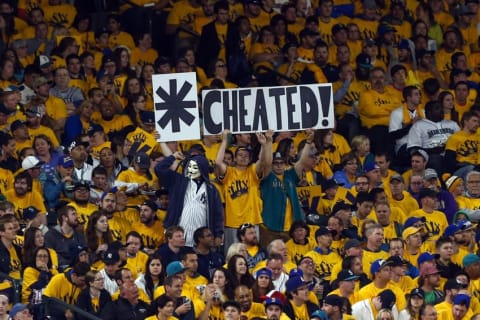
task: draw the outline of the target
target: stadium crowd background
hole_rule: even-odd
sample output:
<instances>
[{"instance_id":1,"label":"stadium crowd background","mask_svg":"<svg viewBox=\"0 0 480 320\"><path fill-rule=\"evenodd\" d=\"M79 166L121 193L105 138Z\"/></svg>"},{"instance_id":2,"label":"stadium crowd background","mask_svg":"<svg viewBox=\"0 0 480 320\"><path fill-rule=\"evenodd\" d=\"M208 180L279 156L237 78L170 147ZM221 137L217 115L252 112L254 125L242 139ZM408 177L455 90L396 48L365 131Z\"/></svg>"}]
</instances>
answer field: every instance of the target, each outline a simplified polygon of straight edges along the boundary
<instances>
[{"instance_id":1,"label":"stadium crowd background","mask_svg":"<svg viewBox=\"0 0 480 320\"><path fill-rule=\"evenodd\" d=\"M107 319L310 319L447 320L478 319L480 312L480 257L478 253L480 210L479 134L480 106L477 102L480 76L479 0L380 1L318 0L247 0L237 3L222 0L124 1L0 0L0 197L0 319L93 319L89 315ZM200 141L157 143L160 132L155 131L152 74L196 71L199 90L259 86L332 83L337 128L305 131L205 136Z\"/></svg>"}]
</instances>

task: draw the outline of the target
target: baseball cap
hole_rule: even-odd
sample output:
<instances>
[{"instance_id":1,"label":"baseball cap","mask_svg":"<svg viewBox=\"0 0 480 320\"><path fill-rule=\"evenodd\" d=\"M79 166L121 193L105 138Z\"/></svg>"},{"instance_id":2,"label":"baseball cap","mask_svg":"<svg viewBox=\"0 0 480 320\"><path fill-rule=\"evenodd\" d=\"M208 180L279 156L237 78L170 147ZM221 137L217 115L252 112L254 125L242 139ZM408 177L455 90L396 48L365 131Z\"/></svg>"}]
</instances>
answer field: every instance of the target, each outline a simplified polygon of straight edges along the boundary
<instances>
[{"instance_id":1,"label":"baseball cap","mask_svg":"<svg viewBox=\"0 0 480 320\"><path fill-rule=\"evenodd\" d=\"M307 282L303 281L302 277L295 276L290 278L289 278L286 283L286 290L287 292L291 292L294 291L303 286L308 286L309 284L309 282Z\"/></svg>"},{"instance_id":2,"label":"baseball cap","mask_svg":"<svg viewBox=\"0 0 480 320\"><path fill-rule=\"evenodd\" d=\"M363 68L370 69L373 67L371 63L371 58L369 55L362 53L356 56L356 63L357 67L361 67Z\"/></svg>"},{"instance_id":3,"label":"baseball cap","mask_svg":"<svg viewBox=\"0 0 480 320\"><path fill-rule=\"evenodd\" d=\"M331 294L324 298L323 303L329 305L333 306L337 306L340 310L342 308L343 304L343 300L340 296L333 294Z\"/></svg>"},{"instance_id":4,"label":"baseball cap","mask_svg":"<svg viewBox=\"0 0 480 320\"><path fill-rule=\"evenodd\" d=\"M52 65L52 60L46 55L42 55L38 56L38 67L42 68L46 68Z\"/></svg>"},{"instance_id":5,"label":"baseball cap","mask_svg":"<svg viewBox=\"0 0 480 320\"><path fill-rule=\"evenodd\" d=\"M104 130L102 126L98 124L92 124L88 129L87 133L89 137L92 137L95 133L100 132L104 132Z\"/></svg>"},{"instance_id":6,"label":"baseball cap","mask_svg":"<svg viewBox=\"0 0 480 320\"><path fill-rule=\"evenodd\" d=\"M118 251L119 250L112 250L110 249L106 251L103 258L103 262L107 265L112 265L120 261L120 257Z\"/></svg>"},{"instance_id":7,"label":"baseball cap","mask_svg":"<svg viewBox=\"0 0 480 320\"><path fill-rule=\"evenodd\" d=\"M303 277L303 273L302 269L298 268L292 268L289 273L289 278L298 277L302 278ZM304 256L298 264L300 264L302 260L304 260L306 258L312 258Z\"/></svg>"},{"instance_id":8,"label":"baseball cap","mask_svg":"<svg viewBox=\"0 0 480 320\"><path fill-rule=\"evenodd\" d=\"M26 122L22 120L16 120L12 122L10 126L10 129L12 133L19 128L23 126L26 126Z\"/></svg>"},{"instance_id":9,"label":"baseball cap","mask_svg":"<svg viewBox=\"0 0 480 320\"><path fill-rule=\"evenodd\" d=\"M371 275L373 275L378 272L384 267L388 266L392 264L392 262L384 259L376 259L372 264L370 268Z\"/></svg>"},{"instance_id":10,"label":"baseball cap","mask_svg":"<svg viewBox=\"0 0 480 320\"><path fill-rule=\"evenodd\" d=\"M420 267L420 276L426 276L440 273L440 272L435 265L429 264L422 264Z\"/></svg>"},{"instance_id":11,"label":"baseball cap","mask_svg":"<svg viewBox=\"0 0 480 320\"><path fill-rule=\"evenodd\" d=\"M278 298L274 297L268 297L264 302L264 306L267 307L271 305L277 305L281 307L283 307L283 305L282 301Z\"/></svg>"},{"instance_id":12,"label":"baseball cap","mask_svg":"<svg viewBox=\"0 0 480 320\"><path fill-rule=\"evenodd\" d=\"M418 149L411 153L411 156L416 155L422 156L427 163L429 161L429 157L427 152L421 149Z\"/></svg>"},{"instance_id":13,"label":"baseball cap","mask_svg":"<svg viewBox=\"0 0 480 320\"><path fill-rule=\"evenodd\" d=\"M247 4L249 4L260 5L258 6L262 5L262 1L260 0L246 0L245 3Z\"/></svg>"},{"instance_id":14,"label":"baseball cap","mask_svg":"<svg viewBox=\"0 0 480 320\"><path fill-rule=\"evenodd\" d=\"M44 163L44 161L39 160L37 157L33 156L27 156L22 162L22 168L23 170L27 170L38 167L42 166Z\"/></svg>"},{"instance_id":15,"label":"baseball cap","mask_svg":"<svg viewBox=\"0 0 480 320\"><path fill-rule=\"evenodd\" d=\"M382 23L384 24L380 24L378 28L378 33L380 37L382 37L387 33L392 32L396 32L396 29L392 26L388 24Z\"/></svg>"},{"instance_id":16,"label":"baseball cap","mask_svg":"<svg viewBox=\"0 0 480 320\"><path fill-rule=\"evenodd\" d=\"M87 251L88 249L85 245L75 242L71 242L69 245L69 250L71 254L71 257L78 257L79 254L84 251Z\"/></svg>"},{"instance_id":17,"label":"baseball cap","mask_svg":"<svg viewBox=\"0 0 480 320\"><path fill-rule=\"evenodd\" d=\"M425 180L434 179L432 178L438 179L438 175L436 171L434 169L428 168L424 170L424 178Z\"/></svg>"},{"instance_id":18,"label":"baseball cap","mask_svg":"<svg viewBox=\"0 0 480 320\"><path fill-rule=\"evenodd\" d=\"M396 303L396 299L395 295L392 290L388 289L387 289L383 291L378 295L380 297L382 305L382 310L383 308L388 309L392 309L395 303Z\"/></svg>"},{"instance_id":19,"label":"baseball cap","mask_svg":"<svg viewBox=\"0 0 480 320\"><path fill-rule=\"evenodd\" d=\"M285 159L280 152L277 152L273 153L273 156L272 161L276 161L274 160L281 161L285 161Z\"/></svg>"},{"instance_id":20,"label":"baseball cap","mask_svg":"<svg viewBox=\"0 0 480 320\"><path fill-rule=\"evenodd\" d=\"M135 163L138 164L141 169L148 169L150 166L150 160L149 156L145 153L143 152L139 152L141 153L137 153L135 157Z\"/></svg>"},{"instance_id":21,"label":"baseball cap","mask_svg":"<svg viewBox=\"0 0 480 320\"><path fill-rule=\"evenodd\" d=\"M100 36L104 34L108 34L109 32L107 28L105 27L101 27L101 28L96 29L94 34L95 38L100 38Z\"/></svg>"},{"instance_id":22,"label":"baseball cap","mask_svg":"<svg viewBox=\"0 0 480 320\"><path fill-rule=\"evenodd\" d=\"M421 253L417 259L417 263L419 267L420 266L425 262L435 260L435 256L432 254L428 252L423 252L425 253Z\"/></svg>"},{"instance_id":23,"label":"baseball cap","mask_svg":"<svg viewBox=\"0 0 480 320\"><path fill-rule=\"evenodd\" d=\"M462 231L461 230L458 226L457 224L451 224L445 228L443 235L443 237L448 237L452 236L458 232Z\"/></svg>"},{"instance_id":24,"label":"baseball cap","mask_svg":"<svg viewBox=\"0 0 480 320\"><path fill-rule=\"evenodd\" d=\"M72 160L70 156L64 155L62 156L61 156L59 160L57 165L62 166L64 168L69 168L74 166L73 160Z\"/></svg>"},{"instance_id":25,"label":"baseball cap","mask_svg":"<svg viewBox=\"0 0 480 320\"><path fill-rule=\"evenodd\" d=\"M376 164L372 162L369 162L365 164L364 168L364 172L367 173L376 169L380 169L380 167Z\"/></svg>"},{"instance_id":26,"label":"baseball cap","mask_svg":"<svg viewBox=\"0 0 480 320\"><path fill-rule=\"evenodd\" d=\"M155 123L155 115L153 111L141 111L140 114L140 119L142 123L147 124L154 125Z\"/></svg>"},{"instance_id":27,"label":"baseball cap","mask_svg":"<svg viewBox=\"0 0 480 320\"><path fill-rule=\"evenodd\" d=\"M42 113L40 109L40 106L30 106L29 108L25 110L25 113L27 117L42 117Z\"/></svg>"},{"instance_id":28,"label":"baseball cap","mask_svg":"<svg viewBox=\"0 0 480 320\"><path fill-rule=\"evenodd\" d=\"M314 311L310 316L310 319L319 318L317 319L324 320L328 320L328 317L325 311L319 309L319 310Z\"/></svg>"},{"instance_id":29,"label":"baseball cap","mask_svg":"<svg viewBox=\"0 0 480 320\"><path fill-rule=\"evenodd\" d=\"M328 229L328 228L324 226L320 226L320 228L316 230L315 234L315 238L316 238L323 235L332 234L332 231Z\"/></svg>"},{"instance_id":30,"label":"baseball cap","mask_svg":"<svg viewBox=\"0 0 480 320\"><path fill-rule=\"evenodd\" d=\"M421 231L423 229L421 228L417 228L412 226L405 229L402 233L402 238L405 240L410 236L415 234Z\"/></svg>"},{"instance_id":31,"label":"baseball cap","mask_svg":"<svg viewBox=\"0 0 480 320\"><path fill-rule=\"evenodd\" d=\"M181 262L177 261L173 261L167 265L166 271L166 275L168 276L172 276L183 272L187 269Z\"/></svg>"},{"instance_id":32,"label":"baseball cap","mask_svg":"<svg viewBox=\"0 0 480 320\"><path fill-rule=\"evenodd\" d=\"M412 297L412 296L416 296L421 298L424 299L424 293L422 289L420 288L416 288L411 291L409 296Z\"/></svg>"},{"instance_id":33,"label":"baseball cap","mask_svg":"<svg viewBox=\"0 0 480 320\"><path fill-rule=\"evenodd\" d=\"M469 230L473 228L474 227L471 221L467 220L461 220L456 223L456 224L461 231Z\"/></svg>"},{"instance_id":34,"label":"baseball cap","mask_svg":"<svg viewBox=\"0 0 480 320\"><path fill-rule=\"evenodd\" d=\"M425 222L425 218L423 217L411 217L406 220L405 219L404 227L405 229L414 225L419 222Z\"/></svg>"},{"instance_id":35,"label":"baseball cap","mask_svg":"<svg viewBox=\"0 0 480 320\"><path fill-rule=\"evenodd\" d=\"M43 76L38 76L34 81L32 85L34 90L35 89L36 89L40 86L44 85L45 84L51 84L51 81L50 81L46 78Z\"/></svg>"},{"instance_id":36,"label":"baseball cap","mask_svg":"<svg viewBox=\"0 0 480 320\"><path fill-rule=\"evenodd\" d=\"M86 142L82 141L80 137L77 137L76 139L72 141L67 149L69 153L75 148L80 146L84 146L86 148L90 145Z\"/></svg>"},{"instance_id":37,"label":"baseball cap","mask_svg":"<svg viewBox=\"0 0 480 320\"><path fill-rule=\"evenodd\" d=\"M225 301L222 305L222 307L224 310L228 307L233 307L240 311L241 311L241 306L239 302L231 300L227 300L229 301Z\"/></svg>"},{"instance_id":38,"label":"baseball cap","mask_svg":"<svg viewBox=\"0 0 480 320\"><path fill-rule=\"evenodd\" d=\"M368 47L375 46L376 44L375 40L372 38L366 38L364 41L364 46Z\"/></svg>"},{"instance_id":39,"label":"baseball cap","mask_svg":"<svg viewBox=\"0 0 480 320\"><path fill-rule=\"evenodd\" d=\"M270 278L272 278L272 273L270 269L266 268L262 268L258 270L255 274L255 278L257 278L262 275L265 275L269 277Z\"/></svg>"},{"instance_id":40,"label":"baseball cap","mask_svg":"<svg viewBox=\"0 0 480 320\"><path fill-rule=\"evenodd\" d=\"M39 212L39 210L33 206L29 206L23 210L23 219L26 221L34 219L38 214Z\"/></svg>"},{"instance_id":41,"label":"baseball cap","mask_svg":"<svg viewBox=\"0 0 480 320\"><path fill-rule=\"evenodd\" d=\"M437 192L432 189L428 188L422 188L419 193L419 198L422 199L426 197L436 198L437 196Z\"/></svg>"},{"instance_id":42,"label":"baseball cap","mask_svg":"<svg viewBox=\"0 0 480 320\"><path fill-rule=\"evenodd\" d=\"M12 319L14 318L16 314L23 311L27 309L27 305L20 303L16 303L9 312L9 318Z\"/></svg>"},{"instance_id":43,"label":"baseball cap","mask_svg":"<svg viewBox=\"0 0 480 320\"><path fill-rule=\"evenodd\" d=\"M458 282L456 279L452 278L449 278L445 283L443 289L444 287L444 291L446 290L457 289L461 289L463 288L463 284Z\"/></svg>"},{"instance_id":44,"label":"baseball cap","mask_svg":"<svg viewBox=\"0 0 480 320\"><path fill-rule=\"evenodd\" d=\"M151 200L147 200L145 201L140 205L144 206L148 206L153 212L156 212L157 209L158 211L158 207L155 201Z\"/></svg>"},{"instance_id":45,"label":"baseball cap","mask_svg":"<svg viewBox=\"0 0 480 320\"><path fill-rule=\"evenodd\" d=\"M469 308L471 299L469 295L458 293L460 294L456 294L453 300L453 304L456 305L464 305L468 308L467 309Z\"/></svg>"},{"instance_id":46,"label":"baseball cap","mask_svg":"<svg viewBox=\"0 0 480 320\"><path fill-rule=\"evenodd\" d=\"M85 188L89 190L90 190L90 185L88 181L82 180L80 181L79 181L74 184L73 191L77 191L76 190L81 188Z\"/></svg>"},{"instance_id":47,"label":"baseball cap","mask_svg":"<svg viewBox=\"0 0 480 320\"><path fill-rule=\"evenodd\" d=\"M410 49L410 42L406 39L401 39L398 44L398 49Z\"/></svg>"},{"instance_id":48,"label":"baseball cap","mask_svg":"<svg viewBox=\"0 0 480 320\"><path fill-rule=\"evenodd\" d=\"M394 181L398 181L404 183L404 181L403 177L399 174L395 174L391 176L390 181L390 182Z\"/></svg>"},{"instance_id":49,"label":"baseball cap","mask_svg":"<svg viewBox=\"0 0 480 320\"><path fill-rule=\"evenodd\" d=\"M350 270L342 270L338 273L336 281L353 281L358 279L360 277L356 275Z\"/></svg>"},{"instance_id":50,"label":"baseball cap","mask_svg":"<svg viewBox=\"0 0 480 320\"><path fill-rule=\"evenodd\" d=\"M475 15L475 13L471 11L468 7L469 6L463 5L459 5L456 9L454 13L458 14L459 15Z\"/></svg>"},{"instance_id":51,"label":"baseball cap","mask_svg":"<svg viewBox=\"0 0 480 320\"><path fill-rule=\"evenodd\" d=\"M477 263L480 262L480 258L479 256L475 254L470 253L464 256L462 263L463 261L463 267L467 267L469 266Z\"/></svg>"},{"instance_id":52,"label":"baseball cap","mask_svg":"<svg viewBox=\"0 0 480 320\"><path fill-rule=\"evenodd\" d=\"M392 256L388 258L387 261L391 262L391 266L393 267L398 266L403 266L408 264L408 262L406 260L399 256Z\"/></svg>"}]
</instances>

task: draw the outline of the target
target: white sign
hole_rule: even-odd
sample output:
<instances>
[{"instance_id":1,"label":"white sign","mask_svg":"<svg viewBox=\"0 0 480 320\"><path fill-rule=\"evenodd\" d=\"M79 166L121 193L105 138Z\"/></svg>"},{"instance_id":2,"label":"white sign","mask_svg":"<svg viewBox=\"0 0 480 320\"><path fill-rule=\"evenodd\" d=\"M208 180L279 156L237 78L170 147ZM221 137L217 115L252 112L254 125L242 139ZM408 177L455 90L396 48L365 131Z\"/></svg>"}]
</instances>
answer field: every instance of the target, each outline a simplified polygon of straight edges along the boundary
<instances>
[{"instance_id":1,"label":"white sign","mask_svg":"<svg viewBox=\"0 0 480 320\"><path fill-rule=\"evenodd\" d=\"M153 75L153 95L155 114L156 128L161 137L159 141L168 142L166 141L195 140L200 139L200 129L199 114L197 104L197 86L196 73L190 72L188 73L178 73Z\"/></svg>"},{"instance_id":2,"label":"white sign","mask_svg":"<svg viewBox=\"0 0 480 320\"><path fill-rule=\"evenodd\" d=\"M334 128L334 113L332 84L315 84L311 85L287 86L207 90L202 92L204 133L211 135L222 133L223 129L228 129L233 133L245 133L271 130L278 131L293 131L311 128L319 129L326 128Z\"/></svg>"}]
</instances>

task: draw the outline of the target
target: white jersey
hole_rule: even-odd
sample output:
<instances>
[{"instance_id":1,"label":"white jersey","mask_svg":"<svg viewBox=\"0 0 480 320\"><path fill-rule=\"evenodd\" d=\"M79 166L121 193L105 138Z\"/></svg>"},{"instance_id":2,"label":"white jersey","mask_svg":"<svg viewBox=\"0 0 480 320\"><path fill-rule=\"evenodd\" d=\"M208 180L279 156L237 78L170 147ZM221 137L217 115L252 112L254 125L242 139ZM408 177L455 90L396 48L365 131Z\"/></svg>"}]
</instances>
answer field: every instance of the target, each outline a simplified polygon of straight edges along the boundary
<instances>
[{"instance_id":1,"label":"white jersey","mask_svg":"<svg viewBox=\"0 0 480 320\"><path fill-rule=\"evenodd\" d=\"M445 147L446 142L451 135L460 130L460 128L456 122L449 120L444 120L437 122L433 122L427 119L422 119L415 123L410 130L408 136L407 148L415 147L419 147L424 149L428 149L440 147Z\"/></svg>"},{"instance_id":2,"label":"white jersey","mask_svg":"<svg viewBox=\"0 0 480 320\"><path fill-rule=\"evenodd\" d=\"M400 107L392 111L390 115L389 127L389 131L390 133L404 128L405 127L404 123L403 114L403 106ZM395 153L399 150L401 146L407 144L408 140L408 133L402 137L396 140L395 149ZM418 114L416 108L413 112L409 110L409 113L410 119L414 119Z\"/></svg>"}]
</instances>

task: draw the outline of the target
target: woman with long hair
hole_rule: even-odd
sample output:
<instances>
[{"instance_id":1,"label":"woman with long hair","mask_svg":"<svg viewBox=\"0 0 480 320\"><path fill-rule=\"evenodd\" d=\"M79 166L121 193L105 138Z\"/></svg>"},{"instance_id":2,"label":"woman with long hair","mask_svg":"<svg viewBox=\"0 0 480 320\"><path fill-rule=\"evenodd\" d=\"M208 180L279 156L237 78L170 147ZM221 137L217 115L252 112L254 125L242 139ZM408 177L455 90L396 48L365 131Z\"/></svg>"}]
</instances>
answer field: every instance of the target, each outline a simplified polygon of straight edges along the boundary
<instances>
[{"instance_id":1,"label":"woman with long hair","mask_svg":"<svg viewBox=\"0 0 480 320\"><path fill-rule=\"evenodd\" d=\"M147 99L144 93L136 93L128 96L127 101L127 103L124 111L129 117L132 122L135 126L139 126L141 121L140 118L140 112L143 111L147 111L146 105L146 101Z\"/></svg>"},{"instance_id":2,"label":"woman with long hair","mask_svg":"<svg viewBox=\"0 0 480 320\"><path fill-rule=\"evenodd\" d=\"M351 144L352 151L355 155L359 161L358 166L358 172L363 173L364 168L370 163L374 164L374 154L370 152L370 140L367 136L363 135L357 135L352 139Z\"/></svg>"},{"instance_id":3,"label":"woman with long hair","mask_svg":"<svg viewBox=\"0 0 480 320\"><path fill-rule=\"evenodd\" d=\"M255 273L256 278L254 283L252 287L253 301L259 303L264 303L262 297L266 296L269 292L275 289L272 279L272 272L267 268L262 268Z\"/></svg>"},{"instance_id":4,"label":"woman with long hair","mask_svg":"<svg viewBox=\"0 0 480 320\"><path fill-rule=\"evenodd\" d=\"M441 104L443 108L444 115L444 119L447 120L451 120L456 122L459 123L459 115L457 111L455 110L454 105L454 98L453 94L449 91L441 91L438 97L438 100Z\"/></svg>"},{"instance_id":5,"label":"woman with long hair","mask_svg":"<svg viewBox=\"0 0 480 320\"><path fill-rule=\"evenodd\" d=\"M232 293L238 285L245 285L251 288L254 282L253 278L249 271L247 259L241 255L234 255L229 261L227 265L227 272L228 286L232 289ZM233 300L234 296L229 296L228 298Z\"/></svg>"},{"instance_id":6,"label":"woman with long hair","mask_svg":"<svg viewBox=\"0 0 480 320\"><path fill-rule=\"evenodd\" d=\"M145 95L146 91L140 79L135 76L131 76L126 79L124 83L123 90L121 96L122 96L123 104L124 107L128 104L130 97L134 95L138 95L142 94Z\"/></svg>"},{"instance_id":7,"label":"woman with long hair","mask_svg":"<svg viewBox=\"0 0 480 320\"><path fill-rule=\"evenodd\" d=\"M153 75L155 72L153 64L145 63L142 67L140 75L140 80L145 90L146 100L146 109L150 111L153 111L153 84L152 79Z\"/></svg>"},{"instance_id":8,"label":"woman with long hair","mask_svg":"<svg viewBox=\"0 0 480 320\"><path fill-rule=\"evenodd\" d=\"M40 316L43 314L42 303L42 293L53 276L57 274L57 269L52 266L49 250L44 247L39 247L34 250L32 258L29 265L25 269L23 274L22 295L22 303L26 304L30 304L33 306L34 314Z\"/></svg>"},{"instance_id":9,"label":"woman with long hair","mask_svg":"<svg viewBox=\"0 0 480 320\"><path fill-rule=\"evenodd\" d=\"M155 254L148 257L146 264L146 270L145 274L140 274L138 278L135 281L135 283L139 289L142 289L153 302L154 292L156 288L162 285L165 277L164 269L161 260L160 256Z\"/></svg>"},{"instance_id":10,"label":"woman with long hair","mask_svg":"<svg viewBox=\"0 0 480 320\"><path fill-rule=\"evenodd\" d=\"M414 288L408 296L406 308L400 311L398 319L401 320L420 320L420 312L425 303L424 295L423 290L419 288Z\"/></svg>"},{"instance_id":11,"label":"woman with long hair","mask_svg":"<svg viewBox=\"0 0 480 320\"><path fill-rule=\"evenodd\" d=\"M295 163L297 159L297 151L295 147L294 140L290 138L285 138L278 142L276 152L279 152L284 159L286 159L286 162L288 166L293 166Z\"/></svg>"},{"instance_id":12,"label":"woman with long hair","mask_svg":"<svg viewBox=\"0 0 480 320\"><path fill-rule=\"evenodd\" d=\"M102 275L103 274L96 270L88 271L85 277L85 281L87 285L79 294L77 299L76 306L87 312L96 316L99 316L105 307L112 301L111 297L109 293L104 287L104 279ZM75 319L86 320L87 318L80 316Z\"/></svg>"},{"instance_id":13,"label":"woman with long hair","mask_svg":"<svg viewBox=\"0 0 480 320\"><path fill-rule=\"evenodd\" d=\"M32 145L35 150L38 159L44 162L42 166L42 171L45 171L48 167L55 172L58 162L62 155L61 153L56 151L53 144L51 139L47 135L41 134L34 138Z\"/></svg>"},{"instance_id":14,"label":"woman with long hair","mask_svg":"<svg viewBox=\"0 0 480 320\"><path fill-rule=\"evenodd\" d=\"M102 259L103 254L108 250L108 246L113 242L113 237L109 227L108 222L107 213L102 210L95 211L89 216L85 232L88 250L90 257L90 262L94 267L96 262L99 263Z\"/></svg>"},{"instance_id":15,"label":"woman with long hair","mask_svg":"<svg viewBox=\"0 0 480 320\"><path fill-rule=\"evenodd\" d=\"M24 234L23 255L23 262L27 265L33 265L35 261L34 259L35 257L34 253L36 249L43 247L45 246L44 233L39 228L31 227L26 229ZM50 260L52 264L53 268L58 269L58 257L56 251L53 249L48 249L50 257Z\"/></svg>"}]
</instances>

